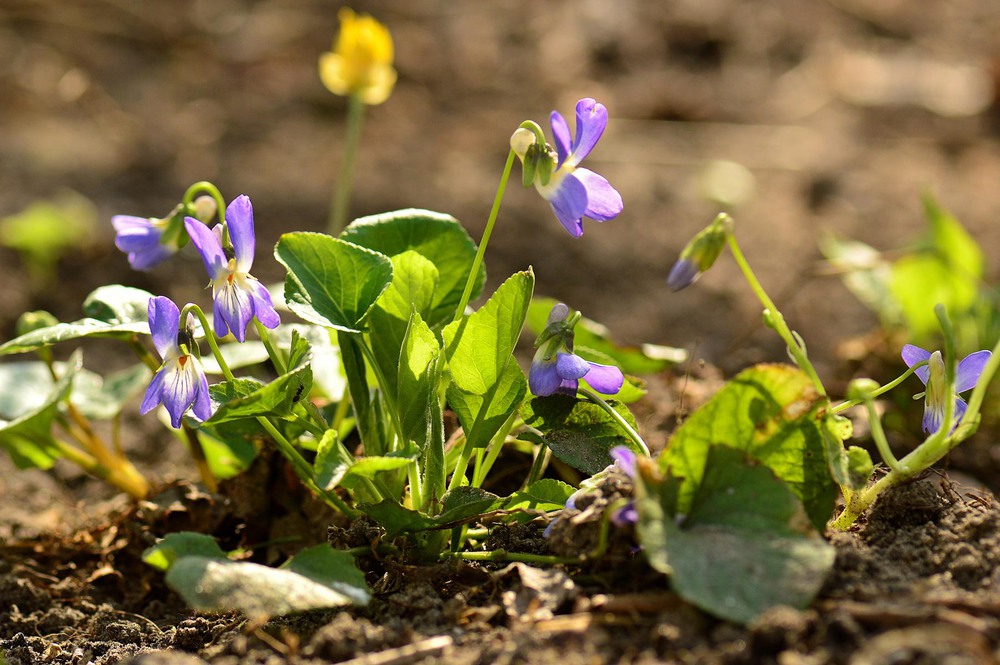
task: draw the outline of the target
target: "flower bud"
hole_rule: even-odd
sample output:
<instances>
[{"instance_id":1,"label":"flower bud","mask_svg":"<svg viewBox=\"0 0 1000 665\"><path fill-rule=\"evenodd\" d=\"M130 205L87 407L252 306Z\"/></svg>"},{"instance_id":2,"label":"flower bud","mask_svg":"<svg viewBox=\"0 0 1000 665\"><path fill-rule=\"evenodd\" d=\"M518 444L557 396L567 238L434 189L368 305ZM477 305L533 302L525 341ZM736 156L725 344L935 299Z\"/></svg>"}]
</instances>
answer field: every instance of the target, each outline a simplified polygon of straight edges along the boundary
<instances>
[{"instance_id":1,"label":"flower bud","mask_svg":"<svg viewBox=\"0 0 1000 665\"><path fill-rule=\"evenodd\" d=\"M853 380L848 384L847 391L847 399L852 400L865 401L871 398L871 395L881 387L876 381L869 378L859 378Z\"/></svg>"},{"instance_id":2,"label":"flower bud","mask_svg":"<svg viewBox=\"0 0 1000 665\"><path fill-rule=\"evenodd\" d=\"M524 160L530 147L536 143L536 138L534 132L524 127L519 127L512 135L510 139L510 144L511 148L520 159Z\"/></svg>"},{"instance_id":3,"label":"flower bud","mask_svg":"<svg viewBox=\"0 0 1000 665\"><path fill-rule=\"evenodd\" d=\"M218 205L214 197L206 195L201 195L196 198L193 203L193 217L208 225L218 213Z\"/></svg>"},{"instance_id":4,"label":"flower bud","mask_svg":"<svg viewBox=\"0 0 1000 665\"><path fill-rule=\"evenodd\" d=\"M680 257L671 270L667 280L669 288L675 291L679 291L695 282L701 274L708 270L718 258L733 231L734 221L728 214L720 213L713 222L695 236L682 251Z\"/></svg>"},{"instance_id":5,"label":"flower bud","mask_svg":"<svg viewBox=\"0 0 1000 665\"><path fill-rule=\"evenodd\" d=\"M33 331L53 326L59 323L58 319L52 314L43 310L39 310L25 313L18 318L15 329L16 335L21 336Z\"/></svg>"}]
</instances>

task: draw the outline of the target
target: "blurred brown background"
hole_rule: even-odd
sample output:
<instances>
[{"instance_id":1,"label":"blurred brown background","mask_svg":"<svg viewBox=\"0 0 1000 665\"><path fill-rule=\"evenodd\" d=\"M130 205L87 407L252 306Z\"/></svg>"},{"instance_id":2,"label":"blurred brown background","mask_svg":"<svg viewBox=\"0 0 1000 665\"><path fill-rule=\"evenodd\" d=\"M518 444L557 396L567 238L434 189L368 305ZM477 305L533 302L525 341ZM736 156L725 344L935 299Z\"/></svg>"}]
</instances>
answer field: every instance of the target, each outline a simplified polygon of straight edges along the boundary
<instances>
[{"instance_id":1,"label":"blurred brown background","mask_svg":"<svg viewBox=\"0 0 1000 665\"><path fill-rule=\"evenodd\" d=\"M514 127L529 117L546 126L552 108L571 118L577 98L594 96L611 110L610 128L585 165L606 176L624 196L625 212L608 224L586 223L582 239L569 238L541 198L512 181L486 261L492 284L531 264L537 273L537 294L557 297L608 325L620 340L683 346L731 370L757 360L783 358L781 346L760 324L759 309L727 256L693 288L674 295L665 288L665 276L683 245L722 208L733 213L745 252L793 326L801 332L825 371L837 340L869 330L876 321L845 292L838 279L821 275L816 241L826 229L885 248L897 247L923 230L919 192L931 190L983 243L991 276L997 277L1000 203L1000 3L990 0L907 2L900 0L587 0L470 2L380 0L350 4L386 22L395 39L399 83L391 99L366 114L352 216L420 206L454 214L478 240L484 226ZM56 285L32 287L16 253L0 249L0 321L5 339L22 310L44 307L66 320L80 317L79 302L95 287L114 280L178 297L201 298L201 261L192 254L149 274L132 273L112 244L111 215L162 216L196 179L216 181L228 200L243 192L254 201L260 247L254 273L267 282L282 276L268 249L285 230L322 230L341 154L346 103L321 87L315 62L336 36L338 3L315 0L135 2L131 0L4 0L0 5L0 217L70 187L94 202L99 234L60 262Z\"/></svg>"}]
</instances>

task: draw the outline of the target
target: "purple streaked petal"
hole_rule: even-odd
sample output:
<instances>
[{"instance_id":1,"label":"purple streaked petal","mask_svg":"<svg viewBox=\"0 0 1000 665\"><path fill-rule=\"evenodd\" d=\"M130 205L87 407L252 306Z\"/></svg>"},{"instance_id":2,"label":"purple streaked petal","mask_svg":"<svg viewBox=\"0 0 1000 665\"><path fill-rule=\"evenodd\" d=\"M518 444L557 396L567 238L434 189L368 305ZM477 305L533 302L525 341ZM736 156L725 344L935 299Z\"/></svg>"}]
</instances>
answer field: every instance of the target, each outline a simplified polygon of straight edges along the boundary
<instances>
[{"instance_id":1,"label":"purple streaked petal","mask_svg":"<svg viewBox=\"0 0 1000 665\"><path fill-rule=\"evenodd\" d=\"M925 402L925 408L922 420L922 428L925 434L931 435L940 428L944 417L942 409L936 408Z\"/></svg>"},{"instance_id":2,"label":"purple streaked petal","mask_svg":"<svg viewBox=\"0 0 1000 665\"><path fill-rule=\"evenodd\" d=\"M227 208L226 215L226 222L233 248L234 255L236 259L236 270L242 272L249 272L254 260L255 246L255 235L252 204L246 195L241 195L232 201Z\"/></svg>"},{"instance_id":3,"label":"purple streaked petal","mask_svg":"<svg viewBox=\"0 0 1000 665\"><path fill-rule=\"evenodd\" d=\"M239 342L244 342L246 329L254 315L250 294L232 281L226 280L221 287L216 287L214 298L214 308L217 336L225 336L224 332L219 332L220 316L223 323L222 330L228 329Z\"/></svg>"},{"instance_id":4,"label":"purple streaked petal","mask_svg":"<svg viewBox=\"0 0 1000 665\"><path fill-rule=\"evenodd\" d=\"M571 153L566 161L571 166L575 166L585 159L596 145L604 132L608 121L608 113L606 107L591 98L583 98L576 105L576 133Z\"/></svg>"},{"instance_id":5,"label":"purple streaked petal","mask_svg":"<svg viewBox=\"0 0 1000 665\"><path fill-rule=\"evenodd\" d=\"M567 174L561 181L555 189L547 197L551 206L559 221L573 237L579 237L583 234L582 218L587 208L587 190L583 182L576 178L574 174Z\"/></svg>"},{"instance_id":6,"label":"purple streaked petal","mask_svg":"<svg viewBox=\"0 0 1000 665\"><path fill-rule=\"evenodd\" d=\"M975 387L984 369L992 354L987 350L981 350L968 355L959 363L956 370L955 389L956 393L964 392Z\"/></svg>"},{"instance_id":7,"label":"purple streaked petal","mask_svg":"<svg viewBox=\"0 0 1000 665\"><path fill-rule=\"evenodd\" d=\"M204 421L208 420L212 415L211 401L207 379L200 367L198 367L198 375L197 390L192 407L192 412L199 420Z\"/></svg>"},{"instance_id":8,"label":"purple streaked petal","mask_svg":"<svg viewBox=\"0 0 1000 665\"><path fill-rule=\"evenodd\" d=\"M529 386L531 393L539 397L548 396L556 393L560 386L560 378L556 369L556 363L540 361L531 363L529 371Z\"/></svg>"},{"instance_id":9,"label":"purple streaked petal","mask_svg":"<svg viewBox=\"0 0 1000 665\"><path fill-rule=\"evenodd\" d=\"M277 327L280 323L280 318L273 305L269 292L263 284L254 280L248 280L248 284L250 288L250 293L254 314L261 324L270 329Z\"/></svg>"},{"instance_id":10,"label":"purple streaked petal","mask_svg":"<svg viewBox=\"0 0 1000 665\"><path fill-rule=\"evenodd\" d=\"M611 395L615 394L621 389L624 382L624 375L618 367L589 362L590 370L584 377L588 384L596 391L603 394Z\"/></svg>"},{"instance_id":11,"label":"purple streaked petal","mask_svg":"<svg viewBox=\"0 0 1000 665\"><path fill-rule=\"evenodd\" d=\"M901 356L908 368L916 364L929 360L932 353L914 345L905 344L901 352ZM916 369L915 373L922 382L926 385L929 375L929 368L926 366Z\"/></svg>"},{"instance_id":12,"label":"purple streaked petal","mask_svg":"<svg viewBox=\"0 0 1000 665\"><path fill-rule=\"evenodd\" d=\"M554 110L550 116L550 123L553 134L558 157L557 168L562 165L570 154L572 149L571 140L571 134L568 124L563 116Z\"/></svg>"},{"instance_id":13,"label":"purple streaked petal","mask_svg":"<svg viewBox=\"0 0 1000 665\"><path fill-rule=\"evenodd\" d=\"M636 467L637 457L634 451L625 446L615 446L610 451L610 455L615 464L625 472L629 476L634 478L636 474Z\"/></svg>"},{"instance_id":14,"label":"purple streaked petal","mask_svg":"<svg viewBox=\"0 0 1000 665\"><path fill-rule=\"evenodd\" d=\"M155 373L148 387L143 401L140 407L140 414L144 415L160 404L160 395L162 390L162 386L164 378L165 370L162 369Z\"/></svg>"},{"instance_id":15,"label":"purple streaked petal","mask_svg":"<svg viewBox=\"0 0 1000 665\"><path fill-rule=\"evenodd\" d=\"M622 198L618 191L602 176L585 168L576 168L572 174L583 183L587 192L587 205L583 215L600 222L612 219L622 212L623 208Z\"/></svg>"},{"instance_id":16,"label":"purple streaked petal","mask_svg":"<svg viewBox=\"0 0 1000 665\"><path fill-rule=\"evenodd\" d=\"M211 279L217 279L220 275L228 270L228 260L224 252L219 239L214 232L197 219L190 217L185 217L185 227L192 242L200 253L207 271Z\"/></svg>"},{"instance_id":17,"label":"purple streaked petal","mask_svg":"<svg viewBox=\"0 0 1000 665\"><path fill-rule=\"evenodd\" d=\"M195 400L200 382L198 374L193 365L193 359L189 356L182 356L170 369L164 372L164 378L160 394L161 402L170 415L171 425L175 428L179 428L184 413L192 404Z\"/></svg>"},{"instance_id":18,"label":"purple streaked petal","mask_svg":"<svg viewBox=\"0 0 1000 665\"><path fill-rule=\"evenodd\" d=\"M683 289L694 283L701 274L696 264L688 259L681 258L674 264L669 273L667 280L668 287L675 292Z\"/></svg>"},{"instance_id":19,"label":"purple streaked petal","mask_svg":"<svg viewBox=\"0 0 1000 665\"><path fill-rule=\"evenodd\" d=\"M180 319L180 312L177 306L169 298L162 296L150 298L147 307L148 320L154 345L161 358L166 358L171 350L176 348Z\"/></svg>"},{"instance_id":20,"label":"purple streaked petal","mask_svg":"<svg viewBox=\"0 0 1000 665\"><path fill-rule=\"evenodd\" d=\"M557 353L556 368L559 378L565 380L575 380L583 377L591 371L591 364L574 354L566 353Z\"/></svg>"}]
</instances>

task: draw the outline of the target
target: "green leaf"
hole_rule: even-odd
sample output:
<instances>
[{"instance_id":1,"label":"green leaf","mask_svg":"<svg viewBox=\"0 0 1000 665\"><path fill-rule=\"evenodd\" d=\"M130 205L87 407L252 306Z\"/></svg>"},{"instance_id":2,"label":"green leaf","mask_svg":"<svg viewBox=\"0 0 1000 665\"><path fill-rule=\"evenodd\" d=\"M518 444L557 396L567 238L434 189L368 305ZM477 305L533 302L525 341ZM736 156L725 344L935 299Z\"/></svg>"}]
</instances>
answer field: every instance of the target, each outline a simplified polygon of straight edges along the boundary
<instances>
[{"instance_id":1,"label":"green leaf","mask_svg":"<svg viewBox=\"0 0 1000 665\"><path fill-rule=\"evenodd\" d=\"M148 302L154 296L146 290L120 285L108 285L97 288L86 297L83 304L83 311L87 316L110 324L119 323L126 323L147 322L148 312Z\"/></svg>"},{"instance_id":2,"label":"green leaf","mask_svg":"<svg viewBox=\"0 0 1000 665\"><path fill-rule=\"evenodd\" d=\"M640 375L657 373L668 367L687 360L686 350L656 345L645 345L641 348L636 348L621 346L611 340L609 330L603 325L588 318L581 318L574 331L575 338L574 351L578 353L581 348L589 349L609 359L625 373ZM535 337L543 331L551 308L558 302L553 298L535 297L531 302L527 317L526 326ZM601 363L606 361L591 359Z\"/></svg>"},{"instance_id":3,"label":"green leaf","mask_svg":"<svg viewBox=\"0 0 1000 665\"><path fill-rule=\"evenodd\" d=\"M899 304L891 292L892 268L890 262L883 258L879 251L862 242L842 239L834 234L828 233L820 237L819 247L835 272L841 275L842 282L860 302L877 314L883 327L897 327L903 324L903 314Z\"/></svg>"},{"instance_id":4,"label":"green leaf","mask_svg":"<svg viewBox=\"0 0 1000 665\"><path fill-rule=\"evenodd\" d=\"M304 550L277 569L250 562L239 562L228 560L215 543L209 543L197 534L173 534L171 545L160 544L144 553L144 560L158 568L167 565L166 581L192 608L201 611L240 611L252 620L262 621L272 617L310 610L331 608L351 604L366 604L371 598L362 574L350 554L333 550L327 545L320 545Z\"/></svg>"},{"instance_id":5,"label":"green leaf","mask_svg":"<svg viewBox=\"0 0 1000 665\"><path fill-rule=\"evenodd\" d=\"M468 445L479 448L486 447L508 419L518 409L527 393L527 383L517 363L510 362L506 367L491 391L484 395L462 390L453 383L447 387L447 402L456 414L463 428Z\"/></svg>"},{"instance_id":6,"label":"green leaf","mask_svg":"<svg viewBox=\"0 0 1000 665\"><path fill-rule=\"evenodd\" d=\"M82 352L77 350L66 363L57 364L57 370L62 374L57 382L53 382L46 365L40 362L22 363L12 363L0 365L0 447L7 450L15 464L20 468L38 467L44 469L50 468L61 455L52 436L52 423L59 413L59 404L70 396L74 379L82 365Z\"/></svg>"},{"instance_id":7,"label":"green leaf","mask_svg":"<svg viewBox=\"0 0 1000 665\"><path fill-rule=\"evenodd\" d=\"M639 538L653 566L671 575L671 584L681 596L715 616L738 623L748 623L766 610L782 604L805 609L819 591L834 561L835 550L812 529L802 506L792 490L768 469L748 462L743 452L726 446L712 446L707 456L704 476L681 523L664 507L670 505L677 486L671 480L656 482L643 475L639 487Z\"/></svg>"},{"instance_id":8,"label":"green leaf","mask_svg":"<svg viewBox=\"0 0 1000 665\"><path fill-rule=\"evenodd\" d=\"M307 364L286 373L265 385L254 379L237 379L233 382L224 382L210 386L210 393L215 409L213 415L206 423L211 425L239 419L269 416L285 417L289 415L296 404L304 395L308 395L311 384L311 367Z\"/></svg>"},{"instance_id":9,"label":"green leaf","mask_svg":"<svg viewBox=\"0 0 1000 665\"><path fill-rule=\"evenodd\" d=\"M208 535L194 532L176 532L168 534L154 545L146 549L142 555L143 562L161 571L165 571L180 558L190 556L197 556L225 560L227 556L214 538Z\"/></svg>"},{"instance_id":10,"label":"green leaf","mask_svg":"<svg viewBox=\"0 0 1000 665\"><path fill-rule=\"evenodd\" d=\"M504 504L505 500L494 494L480 488L468 486L462 486L449 491L445 494L442 501L442 512L436 517L435 522L439 525L445 525L465 521L469 519L500 508Z\"/></svg>"},{"instance_id":11,"label":"green leaf","mask_svg":"<svg viewBox=\"0 0 1000 665\"><path fill-rule=\"evenodd\" d=\"M941 302L953 317L968 313L976 304L979 298L984 268L982 252L977 243L954 217L942 209L930 195L925 195L923 200L930 231L916 251L901 258L892 267L891 292L900 305L912 334L917 340L925 340L937 333L938 322L933 310Z\"/></svg>"},{"instance_id":12,"label":"green leaf","mask_svg":"<svg viewBox=\"0 0 1000 665\"><path fill-rule=\"evenodd\" d=\"M238 420L219 424L200 427L197 433L208 465L213 475L219 479L231 478L247 470L260 451L254 441L260 432L260 427L255 420Z\"/></svg>"},{"instance_id":13,"label":"green leaf","mask_svg":"<svg viewBox=\"0 0 1000 665\"><path fill-rule=\"evenodd\" d=\"M140 289L116 285L99 287L88 296L84 303L84 311L88 317L69 323L58 323L52 326L34 330L0 345L0 355L29 352L64 341L88 337L106 337L127 339L135 334L149 334L147 315L147 306L152 294Z\"/></svg>"},{"instance_id":14,"label":"green leaf","mask_svg":"<svg viewBox=\"0 0 1000 665\"><path fill-rule=\"evenodd\" d=\"M591 402L564 395L533 398L522 407L522 416L526 424L540 431L544 442L560 460L589 475L595 474L612 464L610 449L616 446L626 446L638 454L646 455L622 430L618 423L599 406ZM636 423L633 416L623 404L610 399L609 404L635 429Z\"/></svg>"},{"instance_id":15,"label":"green leaf","mask_svg":"<svg viewBox=\"0 0 1000 665\"><path fill-rule=\"evenodd\" d=\"M392 499L385 499L377 503L361 503L356 507L377 522L386 532L386 537L391 538L404 533L418 532L432 528L436 525L435 520L424 514L404 507Z\"/></svg>"},{"instance_id":16,"label":"green leaf","mask_svg":"<svg viewBox=\"0 0 1000 665\"><path fill-rule=\"evenodd\" d=\"M83 415L96 420L109 420L121 413L129 400L146 389L152 377L152 372L143 364L138 364L105 377L82 369L75 380L72 401L80 410Z\"/></svg>"},{"instance_id":17,"label":"green leaf","mask_svg":"<svg viewBox=\"0 0 1000 665\"><path fill-rule=\"evenodd\" d=\"M323 234L303 232L283 234L275 249L275 257L287 269L284 297L290 309L308 322L342 331L356 333L361 332L365 317L380 295L392 281L392 263L384 255Z\"/></svg>"},{"instance_id":18,"label":"green leaf","mask_svg":"<svg viewBox=\"0 0 1000 665\"><path fill-rule=\"evenodd\" d=\"M373 355L387 383L393 386L397 385L397 371L399 366L401 349L413 312L423 317L430 313L430 308L438 280L438 271L432 262L412 250L393 257L393 282L379 299L369 315L369 334Z\"/></svg>"},{"instance_id":19,"label":"green leaf","mask_svg":"<svg viewBox=\"0 0 1000 665\"><path fill-rule=\"evenodd\" d=\"M422 453L425 505L440 499L445 492L446 480L444 445L444 427L440 400L438 394L441 371L439 360L441 349L437 338L418 314L413 313L402 346L397 377L396 403L398 407L402 430L401 435L406 443L413 443Z\"/></svg>"},{"instance_id":20,"label":"green leaf","mask_svg":"<svg viewBox=\"0 0 1000 665\"><path fill-rule=\"evenodd\" d=\"M743 451L772 470L778 477L788 484L803 503L815 526L821 529L830 516L836 495L827 462L827 453L817 418L813 411L818 396L812 383L803 372L789 365L758 365L740 373L676 429L660 459L661 468L669 467L671 474L684 479L680 499L680 511L685 513L701 481L710 447L715 444L723 444Z\"/></svg>"},{"instance_id":21,"label":"green leaf","mask_svg":"<svg viewBox=\"0 0 1000 665\"><path fill-rule=\"evenodd\" d=\"M515 274L503 283L494 294L479 310L448 325L443 331L447 357L453 381L457 387L464 391L480 395L487 395L503 377L507 365L513 361L512 354L521 332L534 283L533 273L529 270Z\"/></svg>"},{"instance_id":22,"label":"green leaf","mask_svg":"<svg viewBox=\"0 0 1000 665\"><path fill-rule=\"evenodd\" d=\"M418 310L431 328L436 331L452 320L471 270L477 249L475 244L458 221L449 215L418 209L408 209L357 219L340 234L342 239L393 257L411 250L426 258L436 267L438 275L437 284L428 310ZM485 281L485 269L481 265L472 294L473 299L479 294Z\"/></svg>"},{"instance_id":23,"label":"green leaf","mask_svg":"<svg viewBox=\"0 0 1000 665\"><path fill-rule=\"evenodd\" d=\"M507 511L519 508L544 511L560 509L565 506L567 500L576 490L572 485L555 479L543 478L532 483L526 488L511 495L504 506Z\"/></svg>"},{"instance_id":24,"label":"green leaf","mask_svg":"<svg viewBox=\"0 0 1000 665\"><path fill-rule=\"evenodd\" d=\"M874 467L869 453L864 449L854 446L845 449L843 443L852 436L853 428L851 421L841 416L829 414L823 418L820 428L824 443L831 475L836 483L846 490L861 490L866 486Z\"/></svg>"}]
</instances>

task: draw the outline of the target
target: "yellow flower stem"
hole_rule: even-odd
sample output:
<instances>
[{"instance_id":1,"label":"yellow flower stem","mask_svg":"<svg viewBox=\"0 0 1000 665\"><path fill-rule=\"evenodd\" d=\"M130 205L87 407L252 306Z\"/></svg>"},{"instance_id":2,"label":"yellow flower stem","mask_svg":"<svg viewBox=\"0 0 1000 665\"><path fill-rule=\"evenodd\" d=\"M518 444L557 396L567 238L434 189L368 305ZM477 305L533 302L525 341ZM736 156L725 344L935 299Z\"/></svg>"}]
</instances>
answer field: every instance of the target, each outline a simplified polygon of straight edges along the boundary
<instances>
[{"instance_id":1,"label":"yellow flower stem","mask_svg":"<svg viewBox=\"0 0 1000 665\"><path fill-rule=\"evenodd\" d=\"M825 398L827 394L824 386L818 376L805 351L801 338L789 328L782 315L759 282L736 241L734 234L729 234L728 239L728 244L735 259L745 278L771 318L772 324L774 329L786 344L790 354L798 367L809 377L819 394Z\"/></svg>"},{"instance_id":2,"label":"yellow flower stem","mask_svg":"<svg viewBox=\"0 0 1000 665\"><path fill-rule=\"evenodd\" d=\"M336 236L345 228L349 208L352 184L359 144L365 109L365 105L359 92L352 92L348 99L348 112L344 153L340 171L339 179L334 188L334 196L331 204L328 222L328 234Z\"/></svg>"},{"instance_id":3,"label":"yellow flower stem","mask_svg":"<svg viewBox=\"0 0 1000 665\"><path fill-rule=\"evenodd\" d=\"M514 151L510 149L488 220L461 299L453 320L457 321L463 316L467 307L484 258L485 251L492 233L516 155Z\"/></svg>"}]
</instances>

